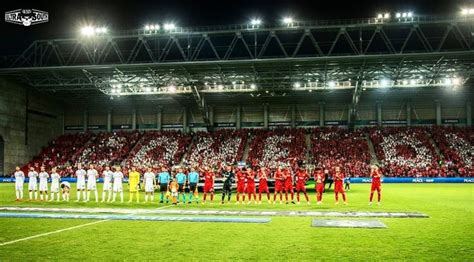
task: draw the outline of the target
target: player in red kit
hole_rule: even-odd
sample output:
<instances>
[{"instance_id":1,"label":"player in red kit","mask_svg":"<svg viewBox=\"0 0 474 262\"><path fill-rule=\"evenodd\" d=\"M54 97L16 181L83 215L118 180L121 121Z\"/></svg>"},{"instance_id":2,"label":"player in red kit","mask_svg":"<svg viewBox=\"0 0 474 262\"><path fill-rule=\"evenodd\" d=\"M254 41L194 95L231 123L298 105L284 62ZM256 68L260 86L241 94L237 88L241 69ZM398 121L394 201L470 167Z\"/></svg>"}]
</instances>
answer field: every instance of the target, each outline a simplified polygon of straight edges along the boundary
<instances>
[{"instance_id":1,"label":"player in red kit","mask_svg":"<svg viewBox=\"0 0 474 262\"><path fill-rule=\"evenodd\" d=\"M286 167L283 172L284 172L285 182L284 181L285 198L287 205L288 203L288 192L290 192L291 196L291 201L294 205L295 204L294 199L293 183L293 179L291 169L290 167Z\"/></svg>"},{"instance_id":2,"label":"player in red kit","mask_svg":"<svg viewBox=\"0 0 474 262\"><path fill-rule=\"evenodd\" d=\"M256 204L257 199L256 195L255 182L255 173L250 166L247 170L247 182L246 189L248 196L248 203L246 204L250 204L253 196L254 203Z\"/></svg>"},{"instance_id":3,"label":"player in red kit","mask_svg":"<svg viewBox=\"0 0 474 262\"><path fill-rule=\"evenodd\" d=\"M371 168L370 175L372 179L370 196L370 200L369 205L372 205L373 195L374 195L374 191L377 191L378 197L378 205L380 205L381 197L381 179L382 175L380 170L378 166L376 165L372 165Z\"/></svg>"},{"instance_id":4,"label":"player in red kit","mask_svg":"<svg viewBox=\"0 0 474 262\"><path fill-rule=\"evenodd\" d=\"M236 175L237 179L237 185L236 204L240 204L240 194L242 194L242 201L245 202L245 189L246 175L247 177L246 170L244 169L242 169L238 171Z\"/></svg>"},{"instance_id":5,"label":"player in red kit","mask_svg":"<svg viewBox=\"0 0 474 262\"><path fill-rule=\"evenodd\" d=\"M315 190L316 190L317 202L318 205L322 204L322 196L324 191L325 183L325 175L323 170L321 167L317 167L314 172Z\"/></svg>"},{"instance_id":6,"label":"player in red kit","mask_svg":"<svg viewBox=\"0 0 474 262\"><path fill-rule=\"evenodd\" d=\"M204 170L204 181L205 179L204 185L203 204L205 204L208 192L209 194L210 192L210 199L212 203L214 196L214 181L215 175L209 167L206 167Z\"/></svg>"},{"instance_id":7,"label":"player in red kit","mask_svg":"<svg viewBox=\"0 0 474 262\"><path fill-rule=\"evenodd\" d=\"M306 182L309 178L309 177L306 171L303 167L300 167L296 173L296 185L297 199L297 203L300 204L300 192L303 192L306 200L308 205L309 204L310 204L308 195L307 194L306 189L306 185L305 187Z\"/></svg>"},{"instance_id":8,"label":"player in red kit","mask_svg":"<svg viewBox=\"0 0 474 262\"><path fill-rule=\"evenodd\" d=\"M338 197L339 193L341 193L343 198L344 204L346 204L347 206L346 196L345 192L343 188L344 177L345 177L343 172L341 172L341 170L339 166L338 165L335 169L334 178L335 188L334 190L335 194L336 204L339 204Z\"/></svg>"},{"instance_id":9,"label":"player in red kit","mask_svg":"<svg viewBox=\"0 0 474 262\"><path fill-rule=\"evenodd\" d=\"M261 167L258 173L259 183L259 202L261 205L262 193L266 192L267 196L267 200L269 204L270 202L270 193L268 187L268 177L267 172L265 167Z\"/></svg>"},{"instance_id":10,"label":"player in red kit","mask_svg":"<svg viewBox=\"0 0 474 262\"><path fill-rule=\"evenodd\" d=\"M275 205L276 201L276 197L277 193L279 193L280 199L280 205L282 202L282 197L283 187L285 179L283 171L282 172L280 165L275 172L274 176L275 180L274 195L273 202Z\"/></svg>"}]
</instances>

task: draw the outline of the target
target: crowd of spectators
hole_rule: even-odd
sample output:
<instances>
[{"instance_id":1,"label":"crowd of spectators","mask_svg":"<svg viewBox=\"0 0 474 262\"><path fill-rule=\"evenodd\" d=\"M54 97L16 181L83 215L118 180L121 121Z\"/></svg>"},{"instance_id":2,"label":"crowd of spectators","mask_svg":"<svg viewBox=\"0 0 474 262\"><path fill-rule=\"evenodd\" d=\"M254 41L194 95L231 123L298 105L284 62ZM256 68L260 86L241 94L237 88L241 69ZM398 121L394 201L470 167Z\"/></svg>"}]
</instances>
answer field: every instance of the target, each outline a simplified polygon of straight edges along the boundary
<instances>
[{"instance_id":1,"label":"crowd of spectators","mask_svg":"<svg viewBox=\"0 0 474 262\"><path fill-rule=\"evenodd\" d=\"M438 176L439 164L438 165L439 158L431 141L429 135L429 129L421 127L386 127L382 128L376 128L370 129L370 138L373 142L376 154L378 158L382 163L382 167L386 176L407 177L421 177Z\"/></svg>"},{"instance_id":2,"label":"crowd of spectators","mask_svg":"<svg viewBox=\"0 0 474 262\"><path fill-rule=\"evenodd\" d=\"M243 154L249 132L248 130L240 130L223 129L212 132L197 132L195 135L195 141L186 159L187 164L198 165L204 167L221 167L222 164L229 163L233 164L242 159Z\"/></svg>"},{"instance_id":3,"label":"crowd of spectators","mask_svg":"<svg viewBox=\"0 0 474 262\"><path fill-rule=\"evenodd\" d=\"M248 158L247 160L248 164L255 166L261 166L273 169L277 167L282 163L289 165L292 165L297 162L305 159L306 150L305 131L304 129L277 129L273 130L253 130L253 138L250 145Z\"/></svg>"},{"instance_id":4,"label":"crowd of spectators","mask_svg":"<svg viewBox=\"0 0 474 262\"><path fill-rule=\"evenodd\" d=\"M178 131L150 131L144 133L143 137L138 144L130 153L127 162L129 166L134 166L138 168L151 167L155 167L161 165L171 166L179 163L187 149L191 140L191 136Z\"/></svg>"},{"instance_id":5,"label":"crowd of spectators","mask_svg":"<svg viewBox=\"0 0 474 262\"><path fill-rule=\"evenodd\" d=\"M311 137L311 146L312 158L316 166L331 169L339 165L346 174L352 177L366 177L369 173L369 166L371 158L369 149L367 139L363 131L360 130L351 132L349 130L335 127L331 127L327 128L320 128L312 130Z\"/></svg>"}]
</instances>

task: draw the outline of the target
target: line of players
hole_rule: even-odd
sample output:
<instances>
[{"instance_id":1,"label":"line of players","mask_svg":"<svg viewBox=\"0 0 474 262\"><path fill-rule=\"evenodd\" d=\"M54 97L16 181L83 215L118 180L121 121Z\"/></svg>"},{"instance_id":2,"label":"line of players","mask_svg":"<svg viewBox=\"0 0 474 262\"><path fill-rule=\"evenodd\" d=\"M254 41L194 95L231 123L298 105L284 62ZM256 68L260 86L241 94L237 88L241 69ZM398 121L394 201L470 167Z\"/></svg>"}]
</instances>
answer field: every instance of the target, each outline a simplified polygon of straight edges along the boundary
<instances>
[{"instance_id":1,"label":"line of players","mask_svg":"<svg viewBox=\"0 0 474 262\"><path fill-rule=\"evenodd\" d=\"M275 182L272 200L268 184L271 172L262 166L256 172L250 167L238 168L228 165L217 172L222 172L223 184L221 203L231 201L232 189L235 179L236 187L236 204L245 203L247 195L248 199L247 204L253 203L262 203L262 194L266 195L267 203L283 203L283 195L286 203L295 203L300 204L300 192L304 195L306 202L311 204L306 189L306 183L310 177L309 171L302 167L297 167L294 173L290 167L278 166L273 175ZM160 192L160 203L172 201L173 205L181 201L186 204L186 194L188 194L188 203L199 202L198 189L198 184L201 174L204 179L203 197L202 204L206 203L209 194L211 203L214 199L214 185L216 172L207 167L203 168L191 167L187 173L180 167L173 177L166 167L162 167L159 173L155 174L150 166L143 176L145 196L145 202L154 201L154 192L157 187ZM51 171L51 176L46 172L45 167L41 167L38 174L32 166L28 173L29 181L28 185L29 195L29 200L38 200L38 190L41 200L48 201L48 181L51 177L51 197L49 201L53 201L56 194L56 201L60 201L60 190L63 201L69 201L71 185L67 181L61 182L61 178L54 166ZM99 177L98 171L91 164L86 172L79 163L75 173L77 180L77 189L76 202L81 201L81 195L84 202L90 201L92 192L94 193L95 201L99 201L96 182ZM102 173L104 183L101 202L115 202L118 194L123 204L123 182L124 176L120 166L115 166L113 171L107 165ZM329 171L317 166L311 174L314 178L317 204L322 204L326 176ZM344 204L347 204L347 198L343 185L345 175L337 165L332 176L334 181L335 203L339 204L339 194L341 194ZM141 175L133 166L128 177L129 191L130 195L129 202L133 202L133 196L139 203L140 179ZM381 200L381 172L377 165L372 165L370 173L372 180L369 205L372 204L374 192L377 191L379 205ZM23 186L26 175L16 166L15 178L16 200L23 200ZM257 190L255 182L256 178L259 182ZM37 178L39 178L39 190L38 189ZM293 201L295 193L297 202Z\"/></svg>"}]
</instances>

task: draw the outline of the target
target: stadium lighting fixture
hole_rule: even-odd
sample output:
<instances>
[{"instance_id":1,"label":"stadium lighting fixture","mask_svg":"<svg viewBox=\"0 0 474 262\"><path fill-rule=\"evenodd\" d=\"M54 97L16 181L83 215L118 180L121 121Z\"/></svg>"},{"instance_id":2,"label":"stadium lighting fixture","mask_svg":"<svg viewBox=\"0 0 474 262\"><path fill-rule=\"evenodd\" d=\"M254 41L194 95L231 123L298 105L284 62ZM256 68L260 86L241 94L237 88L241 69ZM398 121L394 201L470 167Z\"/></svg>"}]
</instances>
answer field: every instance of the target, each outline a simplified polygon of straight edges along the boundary
<instances>
[{"instance_id":1,"label":"stadium lighting fixture","mask_svg":"<svg viewBox=\"0 0 474 262\"><path fill-rule=\"evenodd\" d=\"M386 79L382 79L381 81L380 79L380 83L381 87L388 87L390 82L390 81Z\"/></svg>"},{"instance_id":2,"label":"stadium lighting fixture","mask_svg":"<svg viewBox=\"0 0 474 262\"><path fill-rule=\"evenodd\" d=\"M288 25L292 24L294 21L292 17L287 17L283 18L283 23L284 23Z\"/></svg>"},{"instance_id":3,"label":"stadium lighting fixture","mask_svg":"<svg viewBox=\"0 0 474 262\"><path fill-rule=\"evenodd\" d=\"M407 15L408 19L409 18L413 17L413 13L412 12L408 12Z\"/></svg>"},{"instance_id":4,"label":"stadium lighting fixture","mask_svg":"<svg viewBox=\"0 0 474 262\"><path fill-rule=\"evenodd\" d=\"M81 33L81 35L89 37L91 36L104 34L107 33L108 29L106 27L102 27L84 26L86 27L82 27L80 31Z\"/></svg>"},{"instance_id":5,"label":"stadium lighting fixture","mask_svg":"<svg viewBox=\"0 0 474 262\"><path fill-rule=\"evenodd\" d=\"M294 88L300 88L301 87L301 83L299 82L295 82L294 84Z\"/></svg>"},{"instance_id":6,"label":"stadium lighting fixture","mask_svg":"<svg viewBox=\"0 0 474 262\"><path fill-rule=\"evenodd\" d=\"M332 81L329 81L328 84L329 87L335 87L336 86L336 82Z\"/></svg>"},{"instance_id":7,"label":"stadium lighting fixture","mask_svg":"<svg viewBox=\"0 0 474 262\"><path fill-rule=\"evenodd\" d=\"M252 84L254 83L250 84L250 88L252 89L256 89L256 84Z\"/></svg>"},{"instance_id":8,"label":"stadium lighting fixture","mask_svg":"<svg viewBox=\"0 0 474 262\"><path fill-rule=\"evenodd\" d=\"M165 30L170 31L175 29L176 27L177 26L173 23L165 23L167 24L163 24L165 25L163 26Z\"/></svg>"},{"instance_id":9,"label":"stadium lighting fixture","mask_svg":"<svg viewBox=\"0 0 474 262\"><path fill-rule=\"evenodd\" d=\"M407 13L405 12L403 12L402 15L403 18L406 18L407 17Z\"/></svg>"},{"instance_id":10,"label":"stadium lighting fixture","mask_svg":"<svg viewBox=\"0 0 474 262\"><path fill-rule=\"evenodd\" d=\"M396 18L400 18L401 17L401 13L397 12L399 13L396 13Z\"/></svg>"},{"instance_id":11,"label":"stadium lighting fixture","mask_svg":"<svg viewBox=\"0 0 474 262\"><path fill-rule=\"evenodd\" d=\"M474 15L474 8L464 8L462 9L461 10L461 15L467 16L468 15Z\"/></svg>"},{"instance_id":12,"label":"stadium lighting fixture","mask_svg":"<svg viewBox=\"0 0 474 262\"><path fill-rule=\"evenodd\" d=\"M410 85L416 85L417 81L416 79L411 79L410 81Z\"/></svg>"},{"instance_id":13,"label":"stadium lighting fixture","mask_svg":"<svg viewBox=\"0 0 474 262\"><path fill-rule=\"evenodd\" d=\"M378 19L382 19L383 18L383 14L381 13L380 12L377 16Z\"/></svg>"},{"instance_id":14,"label":"stadium lighting fixture","mask_svg":"<svg viewBox=\"0 0 474 262\"><path fill-rule=\"evenodd\" d=\"M457 77L456 77L452 79L452 84L456 86L460 85L461 83L461 79Z\"/></svg>"},{"instance_id":15,"label":"stadium lighting fixture","mask_svg":"<svg viewBox=\"0 0 474 262\"><path fill-rule=\"evenodd\" d=\"M219 90L223 90L224 89L224 85L220 84L217 86Z\"/></svg>"},{"instance_id":16,"label":"stadium lighting fixture","mask_svg":"<svg viewBox=\"0 0 474 262\"><path fill-rule=\"evenodd\" d=\"M383 18L385 19L389 19L390 17L390 12L389 14L388 12L384 14Z\"/></svg>"},{"instance_id":17,"label":"stadium lighting fixture","mask_svg":"<svg viewBox=\"0 0 474 262\"><path fill-rule=\"evenodd\" d=\"M450 78L446 78L445 77L444 82L446 85L451 85L452 83L452 79Z\"/></svg>"},{"instance_id":18,"label":"stadium lighting fixture","mask_svg":"<svg viewBox=\"0 0 474 262\"><path fill-rule=\"evenodd\" d=\"M250 23L252 26L256 26L260 25L262 21L260 20L261 19L255 18L251 20Z\"/></svg>"},{"instance_id":19,"label":"stadium lighting fixture","mask_svg":"<svg viewBox=\"0 0 474 262\"><path fill-rule=\"evenodd\" d=\"M408 80L403 80L402 83L404 85L408 85Z\"/></svg>"},{"instance_id":20,"label":"stadium lighting fixture","mask_svg":"<svg viewBox=\"0 0 474 262\"><path fill-rule=\"evenodd\" d=\"M169 91L167 92L175 93L176 91L176 86L172 85L170 85L171 86L168 86L167 90Z\"/></svg>"},{"instance_id":21,"label":"stadium lighting fixture","mask_svg":"<svg viewBox=\"0 0 474 262\"><path fill-rule=\"evenodd\" d=\"M145 25L144 29L146 30L150 30L150 25Z\"/></svg>"},{"instance_id":22,"label":"stadium lighting fixture","mask_svg":"<svg viewBox=\"0 0 474 262\"><path fill-rule=\"evenodd\" d=\"M146 87L145 90L147 92L151 92L151 87Z\"/></svg>"}]
</instances>

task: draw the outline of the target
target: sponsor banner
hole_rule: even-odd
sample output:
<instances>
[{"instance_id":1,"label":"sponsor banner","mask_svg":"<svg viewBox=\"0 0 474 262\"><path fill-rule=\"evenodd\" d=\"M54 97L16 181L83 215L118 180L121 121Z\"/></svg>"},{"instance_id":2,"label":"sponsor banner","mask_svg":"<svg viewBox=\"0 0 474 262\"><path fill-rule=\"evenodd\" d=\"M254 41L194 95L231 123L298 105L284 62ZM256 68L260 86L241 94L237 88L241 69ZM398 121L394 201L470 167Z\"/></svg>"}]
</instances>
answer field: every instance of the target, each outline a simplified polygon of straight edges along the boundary
<instances>
[{"instance_id":1,"label":"sponsor banner","mask_svg":"<svg viewBox=\"0 0 474 262\"><path fill-rule=\"evenodd\" d=\"M347 125L347 121L325 121L324 124L328 126L336 126Z\"/></svg>"},{"instance_id":2,"label":"sponsor banner","mask_svg":"<svg viewBox=\"0 0 474 262\"><path fill-rule=\"evenodd\" d=\"M122 124L118 125L112 125L112 130L119 130L128 129L132 129L132 125L130 124Z\"/></svg>"},{"instance_id":3,"label":"sponsor banner","mask_svg":"<svg viewBox=\"0 0 474 262\"><path fill-rule=\"evenodd\" d=\"M73 126L65 126L64 129L67 130L83 130L83 126L81 125L75 125Z\"/></svg>"},{"instance_id":4,"label":"sponsor banner","mask_svg":"<svg viewBox=\"0 0 474 262\"><path fill-rule=\"evenodd\" d=\"M236 125L236 123L234 122L226 123L220 122L222 123L214 123L214 127L235 127Z\"/></svg>"},{"instance_id":5,"label":"sponsor banner","mask_svg":"<svg viewBox=\"0 0 474 262\"><path fill-rule=\"evenodd\" d=\"M171 129L176 128L183 128L183 124L163 124L162 127L163 129L167 128Z\"/></svg>"},{"instance_id":6,"label":"sponsor banner","mask_svg":"<svg viewBox=\"0 0 474 262\"><path fill-rule=\"evenodd\" d=\"M291 126L291 122L281 121L279 122L269 122L269 126Z\"/></svg>"},{"instance_id":7,"label":"sponsor banner","mask_svg":"<svg viewBox=\"0 0 474 262\"><path fill-rule=\"evenodd\" d=\"M428 178L430 177L424 178L402 177L385 177L387 178L382 178L382 183L474 183L474 178L463 177L435 178ZM371 183L371 178L351 178L351 183Z\"/></svg>"},{"instance_id":8,"label":"sponsor banner","mask_svg":"<svg viewBox=\"0 0 474 262\"><path fill-rule=\"evenodd\" d=\"M314 219L312 222L312 227L326 227L359 228L388 228L385 224L380 221L376 220L332 220Z\"/></svg>"}]
</instances>

